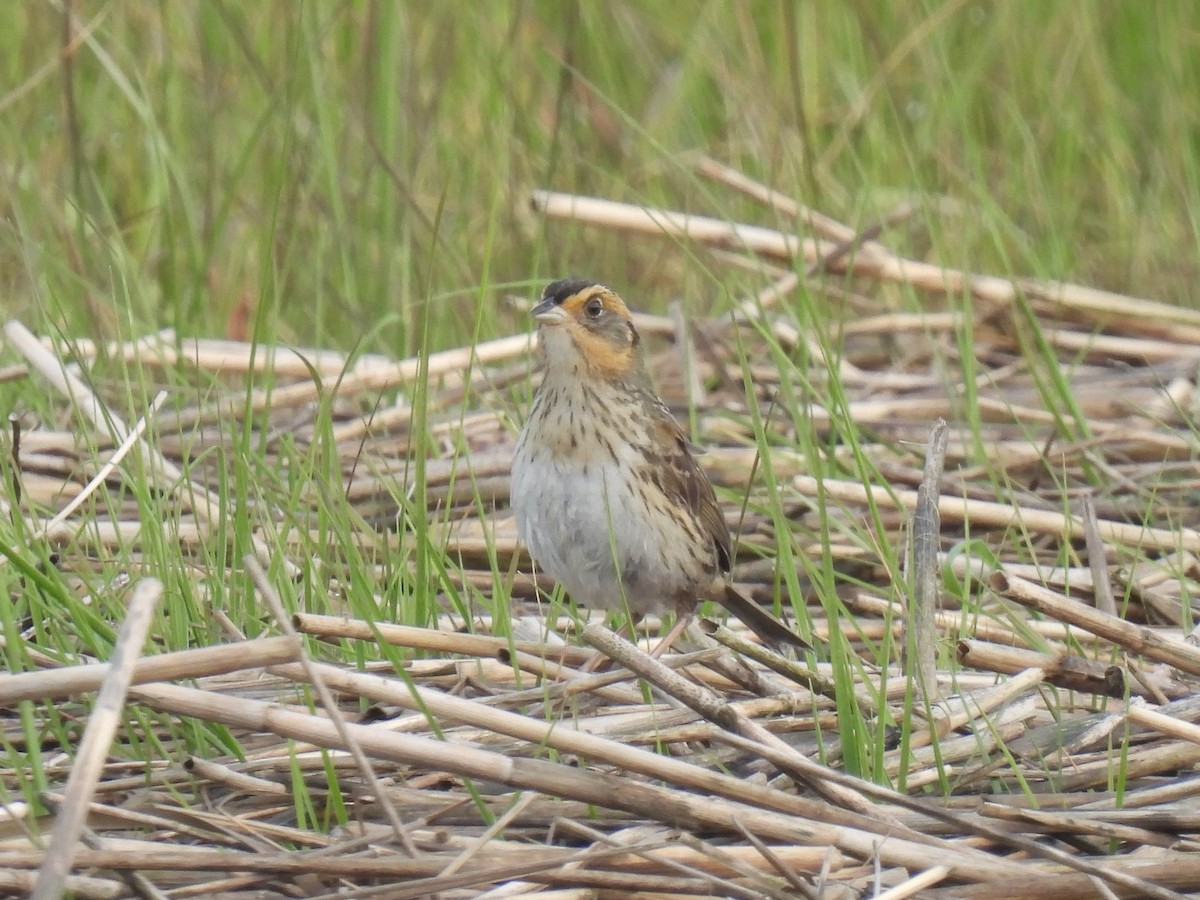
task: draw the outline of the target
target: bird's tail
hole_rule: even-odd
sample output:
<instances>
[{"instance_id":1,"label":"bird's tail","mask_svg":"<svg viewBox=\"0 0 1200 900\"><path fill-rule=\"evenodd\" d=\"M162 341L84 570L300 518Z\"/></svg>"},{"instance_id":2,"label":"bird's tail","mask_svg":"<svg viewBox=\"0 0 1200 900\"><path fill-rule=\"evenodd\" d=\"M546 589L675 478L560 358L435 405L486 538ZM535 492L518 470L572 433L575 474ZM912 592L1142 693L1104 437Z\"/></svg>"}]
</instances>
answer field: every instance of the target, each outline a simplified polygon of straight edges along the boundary
<instances>
[{"instance_id":1,"label":"bird's tail","mask_svg":"<svg viewBox=\"0 0 1200 900\"><path fill-rule=\"evenodd\" d=\"M731 584L726 583L722 595L714 598L749 627L768 645L776 648L788 645L805 650L812 650L811 646L783 622Z\"/></svg>"}]
</instances>

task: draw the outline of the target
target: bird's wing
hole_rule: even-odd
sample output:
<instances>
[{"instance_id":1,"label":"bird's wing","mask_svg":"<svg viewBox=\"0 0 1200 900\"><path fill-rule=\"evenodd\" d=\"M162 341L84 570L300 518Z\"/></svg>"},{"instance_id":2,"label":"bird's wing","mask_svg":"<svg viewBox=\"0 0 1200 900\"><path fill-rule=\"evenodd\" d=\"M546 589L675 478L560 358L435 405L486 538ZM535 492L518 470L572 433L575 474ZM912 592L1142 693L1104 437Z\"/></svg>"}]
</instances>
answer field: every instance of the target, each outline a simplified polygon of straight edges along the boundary
<instances>
[{"instance_id":1,"label":"bird's wing","mask_svg":"<svg viewBox=\"0 0 1200 900\"><path fill-rule=\"evenodd\" d=\"M721 572L729 573L732 565L732 539L711 483L694 458L692 445L679 425L664 404L658 402L653 404L655 446L660 447L661 485L676 499L685 504L695 516L714 545ZM724 605L769 644L778 648L787 644L807 650L812 648L790 628L726 581L722 595L713 598Z\"/></svg>"},{"instance_id":2,"label":"bird's wing","mask_svg":"<svg viewBox=\"0 0 1200 900\"><path fill-rule=\"evenodd\" d=\"M729 572L732 562L731 535L711 483L694 458L691 443L671 413L660 400L652 404L653 427L652 438L657 451L661 485L665 492L686 507L696 519L714 547L720 571Z\"/></svg>"}]
</instances>

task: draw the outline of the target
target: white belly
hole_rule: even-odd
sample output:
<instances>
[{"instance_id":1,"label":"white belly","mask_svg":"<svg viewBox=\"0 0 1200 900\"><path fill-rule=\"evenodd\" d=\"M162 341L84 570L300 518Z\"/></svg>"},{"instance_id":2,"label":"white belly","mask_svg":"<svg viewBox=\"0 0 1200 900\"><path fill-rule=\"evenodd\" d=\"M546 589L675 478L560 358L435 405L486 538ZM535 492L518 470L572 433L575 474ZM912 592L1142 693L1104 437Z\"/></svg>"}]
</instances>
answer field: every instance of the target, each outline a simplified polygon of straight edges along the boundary
<instances>
[{"instance_id":1,"label":"white belly","mask_svg":"<svg viewBox=\"0 0 1200 900\"><path fill-rule=\"evenodd\" d=\"M528 454L519 448L512 468L511 501L519 535L539 568L559 582L580 606L609 609L628 608L642 612L657 613L673 611L680 596L696 591L696 574L687 560L663 558L663 535L648 528L645 514L632 512L646 504L644 499L635 495L628 477L623 477L617 462L591 463L585 469L578 459L555 457L547 450Z\"/></svg>"}]
</instances>

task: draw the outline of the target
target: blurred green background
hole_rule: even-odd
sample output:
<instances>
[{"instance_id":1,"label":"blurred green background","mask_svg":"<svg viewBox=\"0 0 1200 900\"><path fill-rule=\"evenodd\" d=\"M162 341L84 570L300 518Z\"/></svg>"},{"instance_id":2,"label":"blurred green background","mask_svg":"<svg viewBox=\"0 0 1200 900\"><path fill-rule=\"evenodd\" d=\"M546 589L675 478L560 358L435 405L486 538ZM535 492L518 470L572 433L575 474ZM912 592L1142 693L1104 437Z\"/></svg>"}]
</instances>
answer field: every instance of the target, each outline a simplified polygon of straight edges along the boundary
<instances>
[{"instance_id":1,"label":"blurred green background","mask_svg":"<svg viewBox=\"0 0 1200 900\"><path fill-rule=\"evenodd\" d=\"M607 280L650 311L681 294L695 311L723 310L754 278L668 243L538 219L528 209L529 190L546 187L796 229L797 225L693 173L693 154L707 153L828 214L862 227L912 199L918 214L884 238L899 251L980 272L1066 279L1189 305L1196 304L1200 7L1190 3L874 2L496 2L126 0L9 4L0 34L0 304L39 332L130 338L166 326L188 335L256 334L262 339L408 355L423 343L448 346L528 327L504 295L534 296L544 280L570 272Z\"/></svg>"}]
</instances>

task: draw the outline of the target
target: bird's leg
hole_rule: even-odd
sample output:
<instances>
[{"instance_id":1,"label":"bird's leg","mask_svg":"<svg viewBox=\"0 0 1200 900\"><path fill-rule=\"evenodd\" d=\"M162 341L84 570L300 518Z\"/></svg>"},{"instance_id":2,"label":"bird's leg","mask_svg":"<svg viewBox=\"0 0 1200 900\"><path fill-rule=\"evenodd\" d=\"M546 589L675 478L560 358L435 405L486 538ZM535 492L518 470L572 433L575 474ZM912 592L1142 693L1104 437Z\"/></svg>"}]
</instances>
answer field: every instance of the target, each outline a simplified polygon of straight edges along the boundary
<instances>
[{"instance_id":1,"label":"bird's leg","mask_svg":"<svg viewBox=\"0 0 1200 900\"><path fill-rule=\"evenodd\" d=\"M650 654L653 658L658 659L668 651L674 643L694 620L694 611L681 611L677 613L676 621L668 632Z\"/></svg>"},{"instance_id":2,"label":"bird's leg","mask_svg":"<svg viewBox=\"0 0 1200 900\"><path fill-rule=\"evenodd\" d=\"M579 670L583 674L591 674L605 670L612 661L600 652L596 652ZM643 618L641 613L632 613L631 617L615 632L619 636L625 637L636 644L636 628Z\"/></svg>"}]
</instances>

